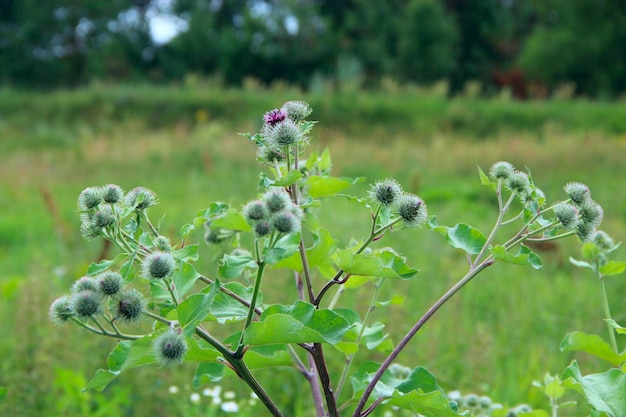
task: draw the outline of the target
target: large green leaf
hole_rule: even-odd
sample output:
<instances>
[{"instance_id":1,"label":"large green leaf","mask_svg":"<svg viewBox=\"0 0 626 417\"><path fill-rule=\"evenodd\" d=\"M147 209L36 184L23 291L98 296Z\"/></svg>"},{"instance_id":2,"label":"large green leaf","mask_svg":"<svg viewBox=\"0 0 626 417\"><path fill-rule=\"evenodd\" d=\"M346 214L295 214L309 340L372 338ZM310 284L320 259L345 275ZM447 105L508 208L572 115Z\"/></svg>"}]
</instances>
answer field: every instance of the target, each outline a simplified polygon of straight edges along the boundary
<instances>
[{"instance_id":1,"label":"large green leaf","mask_svg":"<svg viewBox=\"0 0 626 417\"><path fill-rule=\"evenodd\" d=\"M114 259L110 260L103 260L97 263L91 263L88 268L86 274L89 276L96 275L106 270L112 266L128 256L128 254L124 253L119 253Z\"/></svg>"},{"instance_id":2,"label":"large green leaf","mask_svg":"<svg viewBox=\"0 0 626 417\"><path fill-rule=\"evenodd\" d=\"M616 366L617 366L626 361L626 351L619 354L613 351L610 345L597 335L587 334L580 331L574 331L576 332L569 333L561 343L560 347L561 351L580 351L588 353L604 360Z\"/></svg>"},{"instance_id":3,"label":"large green leaf","mask_svg":"<svg viewBox=\"0 0 626 417\"><path fill-rule=\"evenodd\" d=\"M215 281L212 285L204 290L200 293L194 294L183 301L177 308L177 314L180 325L182 327L184 335L189 336L193 334L197 325L204 321L207 316L212 303L218 293L220 285L218 281Z\"/></svg>"},{"instance_id":4,"label":"large green leaf","mask_svg":"<svg viewBox=\"0 0 626 417\"><path fill-rule=\"evenodd\" d=\"M253 323L245 330L244 343L252 345L265 345L287 343L327 343L334 344L339 342L346 331L350 328L350 324L340 315L328 309L317 309L311 304L299 301L292 305L273 305L266 309L261 315L258 322Z\"/></svg>"},{"instance_id":5,"label":"large green leaf","mask_svg":"<svg viewBox=\"0 0 626 417\"><path fill-rule=\"evenodd\" d=\"M179 268L177 268L172 276L172 281L175 287L177 293L179 297L183 297L192 289L200 275L190 263L185 262L181 262Z\"/></svg>"},{"instance_id":6,"label":"large green leaf","mask_svg":"<svg viewBox=\"0 0 626 417\"><path fill-rule=\"evenodd\" d=\"M456 417L462 415L454 411L450 406L450 402L442 392L438 391L424 392L412 391L407 394L396 396L384 402L385 404L397 407L403 409L410 410L415 413L427 417Z\"/></svg>"},{"instance_id":7,"label":"large green leaf","mask_svg":"<svg viewBox=\"0 0 626 417\"><path fill-rule=\"evenodd\" d=\"M490 247L490 251L493 255L495 260L501 261L501 262L519 265L527 265L532 267L535 269L542 269L542 263L539 257L526 246L522 245L516 255L507 251L505 247L501 245L496 246Z\"/></svg>"},{"instance_id":8,"label":"large green leaf","mask_svg":"<svg viewBox=\"0 0 626 417\"><path fill-rule=\"evenodd\" d=\"M119 342L109 355L107 362L109 370L99 369L83 390L91 390L102 391L108 384L123 372L129 369L140 366L156 363L157 361L153 353L153 342L159 333L153 333L133 341L125 341Z\"/></svg>"},{"instance_id":9,"label":"large green leaf","mask_svg":"<svg viewBox=\"0 0 626 417\"><path fill-rule=\"evenodd\" d=\"M626 269L626 262L614 261L610 261L601 267L600 266L599 272L606 276L617 275L623 273Z\"/></svg>"},{"instance_id":10,"label":"large green leaf","mask_svg":"<svg viewBox=\"0 0 626 417\"><path fill-rule=\"evenodd\" d=\"M626 327L624 327L618 324L615 320L611 319L605 319L606 322L619 334L626 334Z\"/></svg>"},{"instance_id":11,"label":"large green leaf","mask_svg":"<svg viewBox=\"0 0 626 417\"><path fill-rule=\"evenodd\" d=\"M233 209L228 209L225 213L213 219L210 224L212 228L222 228L231 230L242 231L252 231L251 226L246 222L245 218L242 214L237 211Z\"/></svg>"},{"instance_id":12,"label":"large green leaf","mask_svg":"<svg viewBox=\"0 0 626 417\"><path fill-rule=\"evenodd\" d=\"M373 398L401 396L414 391L423 392L443 392L433 375L423 367L416 367L405 377L396 376L387 368L373 390ZM351 377L351 381L355 395L358 396L362 393L380 367L380 364L375 362L365 362L360 367L358 371Z\"/></svg>"},{"instance_id":13,"label":"large green leaf","mask_svg":"<svg viewBox=\"0 0 626 417\"><path fill-rule=\"evenodd\" d=\"M319 198L332 196L357 183L363 180L362 178L350 179L346 178L328 177L312 175L306 179L306 184L308 187L308 194L314 198Z\"/></svg>"},{"instance_id":14,"label":"large green leaf","mask_svg":"<svg viewBox=\"0 0 626 417\"><path fill-rule=\"evenodd\" d=\"M336 272L333 267L333 262L331 256L335 252L338 241L325 229L319 228L313 232L313 243L311 247L306 249L307 258L308 264L310 268L317 268L324 277L329 278L333 276ZM282 260L274 265L274 268L288 268L300 272L303 270L301 257L298 251L288 258Z\"/></svg>"},{"instance_id":15,"label":"large green leaf","mask_svg":"<svg viewBox=\"0 0 626 417\"><path fill-rule=\"evenodd\" d=\"M452 227L438 225L435 217L432 217L427 223L433 230L438 232L445 236L447 241L452 247L464 250L465 251L470 254L478 254L484 246L487 240L486 236L481 231L466 224L460 223Z\"/></svg>"},{"instance_id":16,"label":"large green leaf","mask_svg":"<svg viewBox=\"0 0 626 417\"><path fill-rule=\"evenodd\" d=\"M185 262L197 261L199 257L198 252L198 244L189 244L178 250L175 250L172 254L175 258Z\"/></svg>"},{"instance_id":17,"label":"large green leaf","mask_svg":"<svg viewBox=\"0 0 626 417\"><path fill-rule=\"evenodd\" d=\"M333 256L335 263L349 275L371 276L383 278L394 278L407 279L411 278L417 274L418 270L410 267L405 262L405 258L398 255L391 250L387 249L378 250L369 254L355 254L352 249L338 250Z\"/></svg>"},{"instance_id":18,"label":"large green leaf","mask_svg":"<svg viewBox=\"0 0 626 417\"><path fill-rule=\"evenodd\" d=\"M626 408L626 374L620 369L614 368L604 373L582 376L580 370L576 361L573 361L570 365L564 372L562 376L564 385L583 394L590 405L597 411L606 413L609 417L624 417Z\"/></svg>"},{"instance_id":19,"label":"large green leaf","mask_svg":"<svg viewBox=\"0 0 626 417\"><path fill-rule=\"evenodd\" d=\"M269 265L273 265L291 256L299 250L300 237L300 233L293 233L284 236L276 242L273 248L264 248L263 253L263 261Z\"/></svg>"},{"instance_id":20,"label":"large green leaf","mask_svg":"<svg viewBox=\"0 0 626 417\"><path fill-rule=\"evenodd\" d=\"M237 300L223 292L219 292L214 299L206 320L213 320L220 323L224 323L242 320L246 318L248 312L248 308ZM249 303L252 295L252 288L243 286L242 284L235 282L223 284L223 287ZM258 292L257 305L262 305L262 293Z\"/></svg>"},{"instance_id":21,"label":"large green leaf","mask_svg":"<svg viewBox=\"0 0 626 417\"><path fill-rule=\"evenodd\" d=\"M294 365L292 357L287 350L285 345L267 345L263 346L257 346L247 350L245 356L245 362L250 370L269 368L280 366L292 367Z\"/></svg>"},{"instance_id":22,"label":"large green leaf","mask_svg":"<svg viewBox=\"0 0 626 417\"><path fill-rule=\"evenodd\" d=\"M198 366L195 374L193 380L193 387L196 388L203 384L212 384L216 382L219 382L222 378L225 365L222 363L213 363L201 362Z\"/></svg>"},{"instance_id":23,"label":"large green leaf","mask_svg":"<svg viewBox=\"0 0 626 417\"><path fill-rule=\"evenodd\" d=\"M241 277L246 269L250 269L254 270L258 268L258 265L254 258L249 254L233 256L235 255L226 254L220 262L218 271L221 277L228 279Z\"/></svg>"}]
</instances>

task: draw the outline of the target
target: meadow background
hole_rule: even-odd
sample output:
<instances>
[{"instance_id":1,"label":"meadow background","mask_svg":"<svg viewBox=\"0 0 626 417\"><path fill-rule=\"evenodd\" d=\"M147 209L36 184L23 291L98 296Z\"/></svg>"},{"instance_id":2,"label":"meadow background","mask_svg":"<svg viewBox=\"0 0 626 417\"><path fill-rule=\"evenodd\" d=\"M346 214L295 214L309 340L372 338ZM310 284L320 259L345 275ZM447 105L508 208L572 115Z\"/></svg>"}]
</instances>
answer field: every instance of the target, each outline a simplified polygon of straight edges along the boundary
<instances>
[{"instance_id":1,"label":"meadow background","mask_svg":"<svg viewBox=\"0 0 626 417\"><path fill-rule=\"evenodd\" d=\"M294 88L264 89L256 84L234 90L199 81L170 87L102 85L45 94L7 90L0 91L0 204L3 210L0 219L0 318L0 385L8 388L8 394L0 403L0 415L99 416L191 416L194 409L187 409L193 367L185 365L174 369L139 368L120 377L103 393L79 392L97 368L105 366L107 354L116 341L94 336L71 325L56 329L47 319L48 306L78 278L101 251L101 241L83 241L75 206L77 196L86 186L117 183L127 190L139 184L153 189L161 197L152 217L167 213L162 228L175 241L179 227L214 200L238 206L255 197L260 167L255 161L255 146L236 132L257 132L263 112L291 99L307 100L314 109L311 119L319 121L311 138L311 150L331 150L335 175L367 178L350 192L364 196L370 182L392 175L408 190L419 194L442 225L466 222L487 231L497 214L495 196L478 182L477 165L487 170L494 161L507 160L521 168L528 167L551 202L565 197L561 187L570 180L585 182L606 212L603 226L618 242L626 238L626 200L624 194L626 135L626 106L621 102L606 103L581 100L516 102L507 98L446 98L433 89L309 95ZM571 238L542 253L544 269L539 271L508 265L491 267L446 305L398 359L407 366L426 365L446 389L485 394L505 404L528 403L535 407L548 406L540 393L530 385L546 372L560 373L573 358L582 359L584 372L603 370L599 363L580 355L559 352L559 343L567 332L577 329L604 335L598 281L568 263L568 256L578 256L578 242ZM397 293L406 295L404 305L375 311L375 320L388 322L391 334L403 332L465 269L464 255L448 247L441 236L426 229L387 234L380 244L396 246L422 272L413 280L383 287L383 299ZM343 244L366 234L370 215L340 198L326 202L320 214L327 228L334 231ZM307 388L297 373L287 370L279 374L257 373L292 416L309 416L313 412L302 394ZM623 276L607 282L616 321L626 322ZM292 292L291 281L280 276L264 290L267 301L279 302ZM365 307L370 299L365 288L350 293L342 301ZM210 249L202 245L199 272L214 273ZM248 395L233 379L222 384ZM167 391L171 384L182 388L176 396ZM338 354L331 361L331 368L341 366ZM192 237L201 242L201 232Z\"/></svg>"},{"instance_id":2,"label":"meadow background","mask_svg":"<svg viewBox=\"0 0 626 417\"><path fill-rule=\"evenodd\" d=\"M253 144L237 133L259 131L263 113L290 100L307 100L315 112L311 150L332 152L334 175L367 178L349 191L364 197L370 183L390 176L424 199L440 224L468 223L487 232L496 218L497 202L491 190L480 185L477 166L486 171L495 161L506 160L530 171L551 202L565 198L562 186L569 181L585 182L605 211L603 227L617 241L626 240L626 2L587 0L225 0L120 0L78 2L74 0L0 0L0 359L0 416L86 416L187 417L212 415L205 398L196 406L188 398L208 386L192 389L193 366L169 369L139 368L121 376L104 393L80 392L97 368L103 367L115 341L91 335L73 326L57 328L48 321L48 307L102 252L102 242L81 239L75 201L84 187L114 183L127 190L140 185L154 190L161 198L151 217L165 216L162 230L175 241L180 227L215 200L239 206L256 197L259 170ZM510 265L491 267L453 299L424 328L398 360L408 366L422 365L435 373L444 389L488 395L507 406L523 403L546 408L548 403L531 383L549 372L558 374L576 357L585 373L604 370L603 364L583 355L559 352L559 343L569 331L580 330L605 336L600 286L591 275L570 265L568 258L580 254L576 238L538 249L545 263L541 272ZM450 248L439 234L423 229L387 234L379 244L397 247L421 273L412 281L384 285L382 298L405 294L404 304L375 311L374 320L388 322L391 335L401 335L466 269L464 254ZM288 416L311 417L313 413L302 376L286 369L281 373L257 372ZM325 202L319 213L324 225L345 243L368 234L369 214L341 197ZM624 276L615 276L607 284L615 321L626 323ZM291 280L280 274L263 291L268 302L289 302L294 293ZM215 271L214 251L203 245L197 269L210 277ZM365 308L370 298L366 287L346 294L341 301ZM219 383L246 399L249 394L232 379ZM588 416L583 405L562 412L575 417ZM331 370L341 367L339 355L330 355ZM240 415L264 415L258 407ZM191 238L203 241L199 230Z\"/></svg>"}]
</instances>

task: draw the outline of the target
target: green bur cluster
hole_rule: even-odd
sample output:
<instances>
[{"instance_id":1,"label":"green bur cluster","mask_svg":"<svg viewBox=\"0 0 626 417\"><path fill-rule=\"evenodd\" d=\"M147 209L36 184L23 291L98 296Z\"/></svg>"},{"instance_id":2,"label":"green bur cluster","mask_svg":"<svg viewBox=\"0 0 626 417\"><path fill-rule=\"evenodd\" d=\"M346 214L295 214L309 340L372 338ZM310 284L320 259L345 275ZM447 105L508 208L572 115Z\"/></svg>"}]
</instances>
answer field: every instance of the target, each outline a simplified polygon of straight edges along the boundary
<instances>
[{"instance_id":1,"label":"green bur cluster","mask_svg":"<svg viewBox=\"0 0 626 417\"><path fill-rule=\"evenodd\" d=\"M86 275L74 282L69 293L52 302L50 317L58 326L71 321L93 333L122 340L111 354L111 369L100 371L87 387L101 390L123 372L141 364L177 365L187 360L199 364L193 381L216 380L230 374L247 385L273 417L283 417L282 405L276 403L251 371L258 369L294 368L310 386L311 400L317 417L339 417L341 410L350 409L352 417L366 417L380 404L430 416L458 416L466 410L477 416L518 416L530 411L521 406L505 411L489 398L472 395L447 397L434 376L421 366L413 368L398 365L397 358L429 319L473 278L496 262L542 268L541 259L525 244L575 236L600 250L588 251L594 262L582 262L603 273L616 266L607 259L616 246L608 235L598 229L604 213L584 184L571 182L564 186L567 198L551 205L528 171L524 173L505 161L494 163L487 174L479 169L480 181L497 195L497 220L488 234L462 222L451 227L439 225L421 197L405 191L393 177L373 182L365 198L344 194L345 190L362 179L332 177L329 151L305 153L314 122L306 120L312 111L305 102L292 101L265 113L260 133L244 135L257 147L257 159L267 172L259 174L259 195L239 209L215 201L181 228L177 243L162 235L149 218L147 210L159 202L155 193L141 186L125 193L117 184L86 188L77 198L83 236L88 239L103 238L114 243L119 252L114 258L90 265ZM379 299L382 284L412 279L419 273L394 249L377 243L394 231L414 232L418 226L441 234L450 245L464 253L468 271L399 335L389 336L384 323L374 322L374 310L399 304L398 297L386 302ZM315 211L321 204L331 204L333 197L347 198L356 214L369 218L371 227L345 246L321 225ZM198 272L194 263L200 258L198 244L190 243L194 232L203 227L215 270L213 278ZM364 311L342 299L343 292L366 286L373 291ZM150 321L140 333L123 333L118 325L135 325L143 320ZM326 362L338 354L342 369L332 376ZM263 285L282 286L278 294L263 298ZM375 351L385 358L381 363L366 360ZM292 280L284 281L284 270L292 274ZM284 299L290 293L295 299Z\"/></svg>"}]
</instances>

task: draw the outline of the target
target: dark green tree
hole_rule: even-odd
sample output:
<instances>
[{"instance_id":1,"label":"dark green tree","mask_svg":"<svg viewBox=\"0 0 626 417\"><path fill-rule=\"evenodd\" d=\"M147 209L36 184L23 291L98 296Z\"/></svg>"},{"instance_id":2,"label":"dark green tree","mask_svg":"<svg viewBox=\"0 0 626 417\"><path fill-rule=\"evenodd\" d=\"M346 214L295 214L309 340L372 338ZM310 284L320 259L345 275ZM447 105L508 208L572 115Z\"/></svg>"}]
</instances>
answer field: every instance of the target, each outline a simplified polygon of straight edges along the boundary
<instances>
[{"instance_id":1,"label":"dark green tree","mask_svg":"<svg viewBox=\"0 0 626 417\"><path fill-rule=\"evenodd\" d=\"M124 11L135 8L141 16L150 0L111 0L106 2L73 0L44 1L30 0L1 0L0 7L0 80L23 86L41 85L50 86L62 84L73 84L89 79L88 56L92 50L96 50L101 47L111 33L110 26Z\"/></svg>"},{"instance_id":2,"label":"dark green tree","mask_svg":"<svg viewBox=\"0 0 626 417\"><path fill-rule=\"evenodd\" d=\"M453 19L439 0L412 0L406 9L404 17L399 23L400 31L398 42L398 74L405 80L420 83L428 83L447 78L455 71L457 63L458 30Z\"/></svg>"},{"instance_id":3,"label":"dark green tree","mask_svg":"<svg viewBox=\"0 0 626 417\"><path fill-rule=\"evenodd\" d=\"M564 82L571 82L575 83L577 93L593 96L610 96L626 91L626 14L626 1L574 0L566 2L551 0L534 2L539 18L539 23L533 33L526 41L519 60L520 64L532 78L537 79L552 87Z\"/></svg>"}]
</instances>

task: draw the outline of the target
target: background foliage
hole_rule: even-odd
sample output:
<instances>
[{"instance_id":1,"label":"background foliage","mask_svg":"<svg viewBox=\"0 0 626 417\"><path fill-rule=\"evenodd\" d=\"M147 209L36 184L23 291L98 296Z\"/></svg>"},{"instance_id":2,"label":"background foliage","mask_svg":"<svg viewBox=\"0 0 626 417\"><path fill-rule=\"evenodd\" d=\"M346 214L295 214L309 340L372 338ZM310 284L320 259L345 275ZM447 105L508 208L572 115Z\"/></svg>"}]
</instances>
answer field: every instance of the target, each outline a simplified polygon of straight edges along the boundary
<instances>
[{"instance_id":1,"label":"background foliage","mask_svg":"<svg viewBox=\"0 0 626 417\"><path fill-rule=\"evenodd\" d=\"M0 406L1 415L44 415L48 409L71 415L94 413L145 416L182 415L191 387L185 387L194 373L192 366L166 370L140 368L122 377L101 394L79 392L97 368L103 367L115 341L89 336L71 327L56 329L47 319L47 308L55 297L69 286L102 251L99 242L86 242L79 236L76 197L86 186L117 182L127 190L141 184L158 192L162 203L153 209L156 217L165 212L164 231L175 239L179 225L188 222L212 201L222 200L236 206L255 198L258 180L253 145L235 133L259 130L261 112L294 98L310 101L316 110L312 118L320 121L311 142L314 150L331 149L335 175L377 179L393 176L409 191L419 193L442 225L463 221L484 229L491 227L496 201L479 183L476 166L486 167L503 158L521 167L526 165L547 195L562 195L562 185L571 179L586 182L605 209L604 227L619 242L626 236L626 205L622 195L626 144L623 111L619 106L584 101L529 103L461 98L448 102L434 91L309 95L293 90L223 89L190 81L184 88L102 87L45 95L2 92L0 191L0 269L0 297L0 355L11 359L0 362L0 385L9 389ZM509 406L525 401L534 406L547 406L542 393L532 387L532 380L541 379L546 371L558 373L578 354L558 351L563 335L575 329L602 334L606 331L597 303L601 296L595 279L567 262L568 256L578 256L578 245L574 240L539 249L546 269L537 272L510 266L488 270L449 304L423 330L412 348L398 359L407 366L423 365L437 375L444 389L486 394ZM422 231L416 234L392 234L384 237L422 271L415 281L382 288L381 300L405 293L405 305L376 310L374 319L391 323L398 332L446 289L465 268L465 258L446 244L440 236ZM307 388L296 374L286 372L279 377L259 371L258 375L281 404L296 416L307 416L312 407L298 393ZM369 218L356 216L350 203L337 199L321 217L346 245L351 237L367 231ZM619 276L606 282L617 322L624 321L624 283ZM282 281L263 292L266 301L277 302L287 295ZM210 276L216 268L205 246L198 270ZM586 359L580 363L584 373L604 370L603 364ZM187 395L174 396L167 391L170 384L178 384ZM357 291L351 296L365 307L368 301ZM365 196L366 183L351 191ZM584 407L567 413L583 417ZM331 361L331 370L342 366ZM250 394L239 390L239 398Z\"/></svg>"},{"instance_id":2,"label":"background foliage","mask_svg":"<svg viewBox=\"0 0 626 417\"><path fill-rule=\"evenodd\" d=\"M626 90L626 59L623 45L626 40L626 5L620 1L574 0L570 1L506 0L400 0L384 1L346 0L117 0L108 2L5 0L0 3L0 83L23 87L52 87L81 85L93 80L121 81L146 80L157 82L181 81L190 74L202 77L219 75L228 85L241 85L248 77L270 85L278 80L309 89L345 88L355 84L374 88L389 80L405 83L430 83L446 79L452 92L461 92L469 85L478 83L481 92L489 94L501 88L509 88L520 97L543 97L564 85L570 86L571 92L592 97L617 97ZM158 22L164 20L176 28L177 36L163 41L153 35Z\"/></svg>"}]
</instances>

